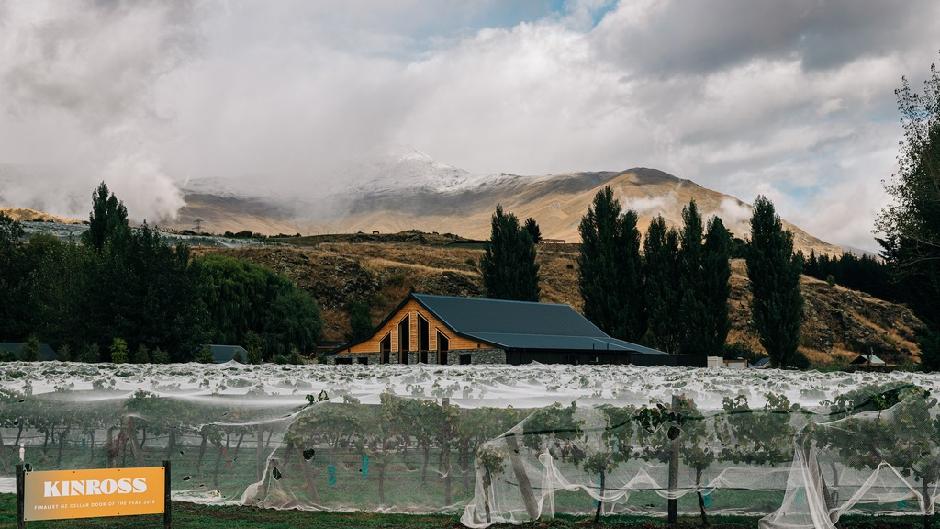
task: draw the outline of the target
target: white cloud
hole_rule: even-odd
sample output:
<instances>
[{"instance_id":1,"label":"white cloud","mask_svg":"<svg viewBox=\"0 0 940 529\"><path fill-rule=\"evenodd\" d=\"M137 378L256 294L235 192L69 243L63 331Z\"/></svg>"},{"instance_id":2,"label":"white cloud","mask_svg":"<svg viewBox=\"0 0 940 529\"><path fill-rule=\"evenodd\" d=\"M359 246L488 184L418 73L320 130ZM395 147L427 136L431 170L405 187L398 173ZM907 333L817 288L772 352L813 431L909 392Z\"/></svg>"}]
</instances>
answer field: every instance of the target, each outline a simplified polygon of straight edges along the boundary
<instances>
[{"instance_id":1,"label":"white cloud","mask_svg":"<svg viewBox=\"0 0 940 529\"><path fill-rule=\"evenodd\" d=\"M365 178L349 169L392 145L410 145L445 163L476 172L554 173L579 170L615 170L638 166L656 167L750 201L758 193L770 194L783 215L825 239L870 247L871 211L885 200L877 182L891 172L898 130L892 92L904 72L917 77L935 56L940 4L857 2L732 2L570 1L564 13L544 13L537 5L490 2L453 4L427 0L399 2L228 2L205 0L192 3L132 2L0 2L0 163L18 165L6 171L5 199L41 202L63 212L84 211L91 186L104 177L132 195L140 182L154 183L131 207L137 217L171 216L180 199L171 183L209 177L266 188L270 193L310 199ZM23 165L44 176L23 179Z\"/></svg>"}]
</instances>

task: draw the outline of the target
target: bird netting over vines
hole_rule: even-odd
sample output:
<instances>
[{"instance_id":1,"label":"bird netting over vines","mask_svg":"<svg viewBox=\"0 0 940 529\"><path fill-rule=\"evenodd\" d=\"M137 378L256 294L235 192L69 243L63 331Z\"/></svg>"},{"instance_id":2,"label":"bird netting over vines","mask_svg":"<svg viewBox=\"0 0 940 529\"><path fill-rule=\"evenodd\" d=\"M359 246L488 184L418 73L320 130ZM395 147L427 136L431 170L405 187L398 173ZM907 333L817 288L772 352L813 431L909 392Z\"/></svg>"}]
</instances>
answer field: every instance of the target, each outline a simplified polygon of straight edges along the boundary
<instances>
[{"instance_id":1,"label":"bird netting over vines","mask_svg":"<svg viewBox=\"0 0 940 529\"><path fill-rule=\"evenodd\" d=\"M834 373L621 366L369 366L125 365L52 363L0 364L0 477L12 478L20 446L25 446L25 462L37 470L116 466L148 466L171 460L174 499L288 509L417 512L463 512L462 522L471 527L552 517L556 512L663 514L672 499L685 514L738 513L761 515L763 528L831 528L845 511L931 514L940 493L940 420L935 396L940 382L936 376L910 373Z\"/></svg>"}]
</instances>

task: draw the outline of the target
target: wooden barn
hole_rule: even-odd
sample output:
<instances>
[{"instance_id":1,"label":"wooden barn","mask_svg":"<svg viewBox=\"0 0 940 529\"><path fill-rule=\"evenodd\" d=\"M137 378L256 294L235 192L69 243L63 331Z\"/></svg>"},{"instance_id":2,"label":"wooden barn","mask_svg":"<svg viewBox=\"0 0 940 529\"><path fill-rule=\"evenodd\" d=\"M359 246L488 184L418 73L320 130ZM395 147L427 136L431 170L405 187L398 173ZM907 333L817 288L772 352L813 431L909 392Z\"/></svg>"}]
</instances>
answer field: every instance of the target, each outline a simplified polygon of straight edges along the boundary
<instances>
[{"instance_id":1,"label":"wooden barn","mask_svg":"<svg viewBox=\"0 0 940 529\"><path fill-rule=\"evenodd\" d=\"M335 364L432 364L443 365L504 364L519 365L535 361L547 364L609 364L676 365L686 364L688 359L610 337L568 305L478 298L465 298L412 293L383 320L369 338L341 346L333 357Z\"/></svg>"}]
</instances>

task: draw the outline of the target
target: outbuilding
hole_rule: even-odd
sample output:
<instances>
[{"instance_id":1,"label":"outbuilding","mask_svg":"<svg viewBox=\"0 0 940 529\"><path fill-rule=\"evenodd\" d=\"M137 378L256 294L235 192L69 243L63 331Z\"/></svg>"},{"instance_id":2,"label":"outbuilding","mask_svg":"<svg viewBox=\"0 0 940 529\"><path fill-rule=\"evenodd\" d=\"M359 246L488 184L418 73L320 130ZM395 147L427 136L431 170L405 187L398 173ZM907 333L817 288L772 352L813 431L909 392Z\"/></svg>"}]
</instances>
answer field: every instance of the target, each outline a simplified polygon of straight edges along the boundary
<instances>
[{"instance_id":1,"label":"outbuilding","mask_svg":"<svg viewBox=\"0 0 940 529\"><path fill-rule=\"evenodd\" d=\"M411 293L383 320L369 337L363 340L345 344L336 350L332 361L337 364L429 364L446 365L501 364L519 365L534 362L552 364L700 365L692 356L672 355L634 343L612 338L568 305L562 304L445 296Z\"/></svg>"}]
</instances>

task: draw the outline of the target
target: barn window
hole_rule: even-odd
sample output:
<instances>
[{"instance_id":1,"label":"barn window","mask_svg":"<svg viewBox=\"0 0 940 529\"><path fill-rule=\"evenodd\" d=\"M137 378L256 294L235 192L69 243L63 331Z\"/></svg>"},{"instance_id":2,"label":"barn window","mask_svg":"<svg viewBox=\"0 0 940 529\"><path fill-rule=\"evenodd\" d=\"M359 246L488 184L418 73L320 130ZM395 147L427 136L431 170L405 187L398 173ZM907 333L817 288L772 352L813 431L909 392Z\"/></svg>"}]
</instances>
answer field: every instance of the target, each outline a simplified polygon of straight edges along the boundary
<instances>
[{"instance_id":1,"label":"barn window","mask_svg":"<svg viewBox=\"0 0 940 529\"><path fill-rule=\"evenodd\" d=\"M437 334L437 345L439 356L439 363L442 365L447 365L448 363L449 340L442 332L438 331Z\"/></svg>"},{"instance_id":2,"label":"barn window","mask_svg":"<svg viewBox=\"0 0 940 529\"><path fill-rule=\"evenodd\" d=\"M410 348L410 315L406 315L398 324L398 340L399 362L401 364L408 364L408 352Z\"/></svg>"},{"instance_id":3,"label":"barn window","mask_svg":"<svg viewBox=\"0 0 940 529\"><path fill-rule=\"evenodd\" d=\"M419 314L418 316L419 328L419 350L425 352L430 351L430 326L428 320Z\"/></svg>"},{"instance_id":4,"label":"barn window","mask_svg":"<svg viewBox=\"0 0 940 529\"><path fill-rule=\"evenodd\" d=\"M381 362L382 364L386 364L390 363L391 341L391 334L389 331L385 336L380 342Z\"/></svg>"}]
</instances>

